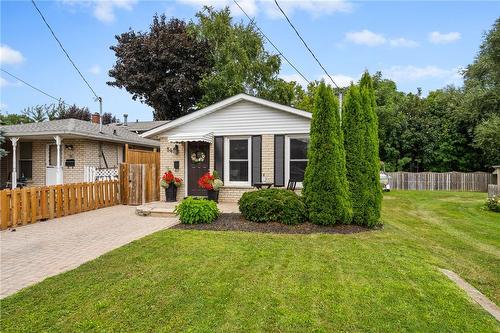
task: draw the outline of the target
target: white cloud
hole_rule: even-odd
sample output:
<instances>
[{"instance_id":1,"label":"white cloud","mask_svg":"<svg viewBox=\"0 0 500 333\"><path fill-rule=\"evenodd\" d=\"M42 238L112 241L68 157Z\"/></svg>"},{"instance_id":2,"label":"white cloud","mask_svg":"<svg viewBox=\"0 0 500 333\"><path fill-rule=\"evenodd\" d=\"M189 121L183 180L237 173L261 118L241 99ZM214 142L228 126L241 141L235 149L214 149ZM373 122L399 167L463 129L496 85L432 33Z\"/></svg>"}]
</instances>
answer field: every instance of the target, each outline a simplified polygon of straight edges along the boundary
<instances>
[{"instance_id":1,"label":"white cloud","mask_svg":"<svg viewBox=\"0 0 500 333\"><path fill-rule=\"evenodd\" d=\"M0 104L0 110L4 110L8 108L7 104L1 103Z\"/></svg>"},{"instance_id":2,"label":"white cloud","mask_svg":"<svg viewBox=\"0 0 500 333\"><path fill-rule=\"evenodd\" d=\"M0 64L17 64L22 63L25 59L21 52L18 51L13 49L7 45L3 44L4 45L0 45Z\"/></svg>"},{"instance_id":3,"label":"white cloud","mask_svg":"<svg viewBox=\"0 0 500 333\"><path fill-rule=\"evenodd\" d=\"M444 44L451 43L457 41L461 38L461 34L459 32L455 32L443 33L436 31L429 33L429 41L434 44Z\"/></svg>"},{"instance_id":4,"label":"white cloud","mask_svg":"<svg viewBox=\"0 0 500 333\"><path fill-rule=\"evenodd\" d=\"M0 87L4 87L8 85L9 83L7 80L2 77L0 77Z\"/></svg>"},{"instance_id":5,"label":"white cloud","mask_svg":"<svg viewBox=\"0 0 500 333\"><path fill-rule=\"evenodd\" d=\"M294 81L299 84L303 87L305 88L307 85L307 81L306 81L298 74L280 74L279 77L288 82L293 81Z\"/></svg>"},{"instance_id":6,"label":"white cloud","mask_svg":"<svg viewBox=\"0 0 500 333\"><path fill-rule=\"evenodd\" d=\"M365 29L360 31L354 32L346 32L346 40L359 45L376 46L381 45L386 43L386 39L383 35L375 33L369 30Z\"/></svg>"},{"instance_id":7,"label":"white cloud","mask_svg":"<svg viewBox=\"0 0 500 333\"><path fill-rule=\"evenodd\" d=\"M101 73L101 69L99 65L93 65L89 70L90 73L94 75L99 75Z\"/></svg>"},{"instance_id":8,"label":"white cloud","mask_svg":"<svg viewBox=\"0 0 500 333\"><path fill-rule=\"evenodd\" d=\"M212 6L216 8L222 8L228 6L234 16L245 16L242 12L232 0L178 0L179 3L181 3L192 6L196 9L202 9L203 6ZM258 10L257 5L255 0L238 0L238 3L248 15L252 17L257 15Z\"/></svg>"},{"instance_id":9,"label":"white cloud","mask_svg":"<svg viewBox=\"0 0 500 333\"><path fill-rule=\"evenodd\" d=\"M331 77L339 87L348 87L352 82L356 82L358 80L353 77L347 75L341 74L332 74ZM307 88L307 82L298 74L280 74L280 77L284 80L289 82L294 81L301 85L302 87ZM312 80L324 80L328 84L332 85L330 78L325 74L321 75L316 75Z\"/></svg>"},{"instance_id":10,"label":"white cloud","mask_svg":"<svg viewBox=\"0 0 500 333\"><path fill-rule=\"evenodd\" d=\"M94 11L93 12L95 17L101 21L107 23L112 23L115 19L115 14L114 12L115 8L124 9L129 11L132 10L133 6L136 2L135 0L102 0L95 3Z\"/></svg>"},{"instance_id":11,"label":"white cloud","mask_svg":"<svg viewBox=\"0 0 500 333\"><path fill-rule=\"evenodd\" d=\"M281 1L280 5L284 12L289 16L293 15L296 11L301 12L306 12L310 14L314 17L317 17L325 15L330 15L336 12L342 12L347 13L353 11L353 5L351 2L344 0L302 0L300 1ZM284 18L282 14L276 6L273 1L260 1L263 5L265 13L271 18Z\"/></svg>"},{"instance_id":12,"label":"white cloud","mask_svg":"<svg viewBox=\"0 0 500 333\"><path fill-rule=\"evenodd\" d=\"M400 38L396 38L392 39L389 40L389 44L394 47L401 47L414 48L419 46L418 42L408 39L401 37Z\"/></svg>"},{"instance_id":13,"label":"white cloud","mask_svg":"<svg viewBox=\"0 0 500 333\"><path fill-rule=\"evenodd\" d=\"M351 12L353 7L351 3L345 0L296 0L292 1L281 1L280 5L287 15L292 15L296 11L307 12L315 17L332 14L336 12ZM273 1L265 0L237 0L239 4L248 15L252 17L258 15L261 10L270 18L276 18L285 19ZM229 6L232 14L235 16L245 16L232 0L178 0L178 2L192 6L197 9L201 9L204 4L218 8Z\"/></svg>"},{"instance_id":14,"label":"white cloud","mask_svg":"<svg viewBox=\"0 0 500 333\"><path fill-rule=\"evenodd\" d=\"M358 80L350 76L342 74L333 74L335 75L330 75L335 83L340 87L347 87L351 85L351 83L355 82ZM317 79L321 80L323 80L328 84L332 84L330 78L325 74L326 75L322 75Z\"/></svg>"},{"instance_id":15,"label":"white cloud","mask_svg":"<svg viewBox=\"0 0 500 333\"><path fill-rule=\"evenodd\" d=\"M430 66L419 67L411 65L406 66L393 66L382 71L383 74L389 78L397 82L403 82L414 81L423 79L436 78L446 79L450 83L455 82L461 78L459 74L459 68L445 69L439 67L428 65Z\"/></svg>"},{"instance_id":16,"label":"white cloud","mask_svg":"<svg viewBox=\"0 0 500 333\"><path fill-rule=\"evenodd\" d=\"M116 20L115 14L115 10L119 9L131 11L133 7L137 2L137 0L98 0L94 1L68 0L62 0L62 3L68 5L73 6L78 5L84 7L91 7L94 17L95 17L102 22L107 23L111 23Z\"/></svg>"}]
</instances>

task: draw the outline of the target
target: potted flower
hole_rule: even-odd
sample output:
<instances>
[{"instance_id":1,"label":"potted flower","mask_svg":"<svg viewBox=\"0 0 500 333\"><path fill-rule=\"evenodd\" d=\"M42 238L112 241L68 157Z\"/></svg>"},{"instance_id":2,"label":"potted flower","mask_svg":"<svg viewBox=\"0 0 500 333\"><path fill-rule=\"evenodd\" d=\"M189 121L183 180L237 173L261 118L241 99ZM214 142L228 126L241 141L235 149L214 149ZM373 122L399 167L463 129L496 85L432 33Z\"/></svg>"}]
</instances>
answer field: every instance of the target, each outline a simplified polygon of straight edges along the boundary
<instances>
[{"instance_id":1,"label":"potted flower","mask_svg":"<svg viewBox=\"0 0 500 333\"><path fill-rule=\"evenodd\" d=\"M207 190L207 195L208 199L213 201L218 202L218 197L220 188L224 185L223 184L222 180L218 177L218 173L214 170L212 173L208 172L201 176L199 180L198 181L198 185L202 188Z\"/></svg>"},{"instance_id":2,"label":"potted flower","mask_svg":"<svg viewBox=\"0 0 500 333\"><path fill-rule=\"evenodd\" d=\"M178 177L175 177L175 176L172 171L168 170L168 171L164 173L161 179L160 183L161 187L165 188L166 200L168 202L174 202L176 201L177 189L182 183L182 179Z\"/></svg>"}]
</instances>

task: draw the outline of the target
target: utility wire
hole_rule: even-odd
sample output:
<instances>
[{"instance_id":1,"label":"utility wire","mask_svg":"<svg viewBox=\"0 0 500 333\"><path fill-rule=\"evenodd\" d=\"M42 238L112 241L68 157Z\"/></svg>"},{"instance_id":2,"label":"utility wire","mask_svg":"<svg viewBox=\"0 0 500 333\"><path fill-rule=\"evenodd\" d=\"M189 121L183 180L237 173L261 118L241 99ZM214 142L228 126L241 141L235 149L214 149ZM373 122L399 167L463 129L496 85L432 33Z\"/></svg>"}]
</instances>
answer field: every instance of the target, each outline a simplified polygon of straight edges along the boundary
<instances>
[{"instance_id":1,"label":"utility wire","mask_svg":"<svg viewBox=\"0 0 500 333\"><path fill-rule=\"evenodd\" d=\"M254 19L249 16L236 0L233 0L234 2L250 21L250 22L255 24L255 26L258 30L265 38L274 48L278 53L298 74L309 84L310 82L297 68L295 65L293 65L277 47L267 36L257 25Z\"/></svg>"},{"instance_id":2,"label":"utility wire","mask_svg":"<svg viewBox=\"0 0 500 333\"><path fill-rule=\"evenodd\" d=\"M309 47L298 31L292 23L277 1L278 0L274 0L275 3L288 22L295 32L299 38L313 57L329 78L331 80L335 87L339 89L339 87L335 82L328 72L315 55L314 53Z\"/></svg>"},{"instance_id":3,"label":"utility wire","mask_svg":"<svg viewBox=\"0 0 500 333\"><path fill-rule=\"evenodd\" d=\"M62 101L62 99L61 98L57 98L54 96L38 88L27 82L16 76L5 70L0 68L1 71L7 74L12 77L28 86L37 91L67 106L72 106Z\"/></svg>"},{"instance_id":4,"label":"utility wire","mask_svg":"<svg viewBox=\"0 0 500 333\"><path fill-rule=\"evenodd\" d=\"M85 83L92 92L96 99L100 99L99 98L89 83L85 78L74 62L71 58L59 39L58 39L53 30L49 24L36 4L34 0L32 0L32 3L46 25L66 56Z\"/></svg>"}]
</instances>

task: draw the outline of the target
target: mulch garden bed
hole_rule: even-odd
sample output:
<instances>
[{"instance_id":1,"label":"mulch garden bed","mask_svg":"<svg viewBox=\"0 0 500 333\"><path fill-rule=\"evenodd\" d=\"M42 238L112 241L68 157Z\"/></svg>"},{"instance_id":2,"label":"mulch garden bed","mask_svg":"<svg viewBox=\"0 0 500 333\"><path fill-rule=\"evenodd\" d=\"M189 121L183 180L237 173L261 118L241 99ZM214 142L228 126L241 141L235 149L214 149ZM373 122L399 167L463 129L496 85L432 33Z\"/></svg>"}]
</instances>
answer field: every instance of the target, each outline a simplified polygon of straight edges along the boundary
<instances>
[{"instance_id":1,"label":"mulch garden bed","mask_svg":"<svg viewBox=\"0 0 500 333\"><path fill-rule=\"evenodd\" d=\"M284 234L309 234L318 233L341 234L349 234L377 230L377 228L372 229L356 225L346 225L324 226L313 224L308 222L292 226L283 224L276 222L258 223L245 220L240 213L225 214L221 214L217 220L210 224L197 224L193 225L183 224L179 224L173 227L174 229L195 230L231 231L239 231Z\"/></svg>"}]
</instances>

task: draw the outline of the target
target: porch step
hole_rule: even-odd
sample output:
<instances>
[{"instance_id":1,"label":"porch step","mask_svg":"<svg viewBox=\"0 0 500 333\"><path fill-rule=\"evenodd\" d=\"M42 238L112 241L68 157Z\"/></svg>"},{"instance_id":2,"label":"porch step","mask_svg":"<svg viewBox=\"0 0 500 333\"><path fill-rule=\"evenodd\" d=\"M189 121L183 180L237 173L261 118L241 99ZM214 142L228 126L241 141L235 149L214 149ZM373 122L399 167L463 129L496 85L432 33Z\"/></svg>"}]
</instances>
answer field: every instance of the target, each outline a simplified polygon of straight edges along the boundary
<instances>
[{"instance_id":1,"label":"porch step","mask_svg":"<svg viewBox=\"0 0 500 333\"><path fill-rule=\"evenodd\" d=\"M174 212L175 206L179 204L179 202L153 202L147 203L143 205L137 206L135 211L137 215L141 216L164 217L171 217L176 216ZM221 213L239 213L239 211L237 203L225 202L220 204L219 202L218 207Z\"/></svg>"},{"instance_id":2,"label":"porch step","mask_svg":"<svg viewBox=\"0 0 500 333\"><path fill-rule=\"evenodd\" d=\"M171 217L175 216L174 210L175 208L175 204L170 205L165 203L159 202L155 202L151 203L148 203L144 205L138 206L136 208L136 215L142 216L161 217Z\"/></svg>"}]
</instances>

